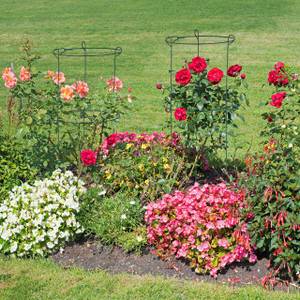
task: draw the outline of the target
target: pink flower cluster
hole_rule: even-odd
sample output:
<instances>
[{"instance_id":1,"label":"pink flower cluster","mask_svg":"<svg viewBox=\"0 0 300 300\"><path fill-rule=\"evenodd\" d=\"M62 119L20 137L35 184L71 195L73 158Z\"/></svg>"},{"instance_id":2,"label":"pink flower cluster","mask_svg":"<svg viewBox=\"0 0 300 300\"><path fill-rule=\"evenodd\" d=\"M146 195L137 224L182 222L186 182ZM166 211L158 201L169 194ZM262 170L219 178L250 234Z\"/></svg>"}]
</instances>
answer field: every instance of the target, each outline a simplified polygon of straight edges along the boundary
<instances>
[{"instance_id":1,"label":"pink flower cluster","mask_svg":"<svg viewBox=\"0 0 300 300\"><path fill-rule=\"evenodd\" d=\"M154 132L150 134L144 133L139 134L126 132L121 132L119 133L114 133L108 136L103 142L101 146L102 152L106 155L108 155L109 151L117 145L124 143L132 143L138 145L145 144L143 143L160 144L174 146L178 145L180 139L178 134L174 132L171 137L167 136L164 132L158 133L159 132Z\"/></svg>"},{"instance_id":2,"label":"pink flower cluster","mask_svg":"<svg viewBox=\"0 0 300 300\"><path fill-rule=\"evenodd\" d=\"M17 84L18 79L11 67L5 67L2 73L2 79L4 80L4 84L6 88L11 89L13 89ZM29 69L22 66L20 70L20 72L19 77L21 81L26 82L24 81L29 81L31 79L31 75Z\"/></svg>"},{"instance_id":3,"label":"pink flower cluster","mask_svg":"<svg viewBox=\"0 0 300 300\"><path fill-rule=\"evenodd\" d=\"M250 244L250 237L247 230L247 225L240 220L240 209L246 206L245 197L245 193L241 191L236 192L229 189L224 183L218 184L207 184L200 186L197 182L186 192L176 191L173 195L167 194L160 200L148 204L145 215L145 219L147 226L148 243L156 248L154 252L159 256L164 257L174 255L178 258L183 258L189 260L197 273L209 273L215 278L218 271L228 265L234 262L239 262L246 258L252 263L257 259Z\"/></svg>"},{"instance_id":4,"label":"pink flower cluster","mask_svg":"<svg viewBox=\"0 0 300 300\"><path fill-rule=\"evenodd\" d=\"M77 81L70 86L70 85L66 85L60 88L60 96L63 100L67 102L71 100L77 95L82 99L86 97L88 95L89 89L88 85L86 82L82 81Z\"/></svg>"}]
</instances>

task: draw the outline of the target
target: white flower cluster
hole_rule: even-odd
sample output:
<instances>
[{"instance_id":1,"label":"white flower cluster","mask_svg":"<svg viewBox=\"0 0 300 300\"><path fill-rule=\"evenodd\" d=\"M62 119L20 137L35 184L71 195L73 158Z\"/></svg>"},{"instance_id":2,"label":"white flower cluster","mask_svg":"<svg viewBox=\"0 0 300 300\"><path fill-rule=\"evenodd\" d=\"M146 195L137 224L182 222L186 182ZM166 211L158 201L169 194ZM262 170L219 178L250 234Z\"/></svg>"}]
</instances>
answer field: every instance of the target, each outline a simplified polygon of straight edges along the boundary
<instances>
[{"instance_id":1,"label":"white flower cluster","mask_svg":"<svg viewBox=\"0 0 300 300\"><path fill-rule=\"evenodd\" d=\"M74 235L83 231L83 229L77 221L75 215L79 210L79 196L86 191L82 182L69 171L63 173L61 170L56 170L50 178L37 181L32 185L25 183L20 186L16 186L10 193L8 198L0 206L0 252L5 254L19 257L30 256L45 256L62 248L65 242L70 240Z\"/></svg>"}]
</instances>

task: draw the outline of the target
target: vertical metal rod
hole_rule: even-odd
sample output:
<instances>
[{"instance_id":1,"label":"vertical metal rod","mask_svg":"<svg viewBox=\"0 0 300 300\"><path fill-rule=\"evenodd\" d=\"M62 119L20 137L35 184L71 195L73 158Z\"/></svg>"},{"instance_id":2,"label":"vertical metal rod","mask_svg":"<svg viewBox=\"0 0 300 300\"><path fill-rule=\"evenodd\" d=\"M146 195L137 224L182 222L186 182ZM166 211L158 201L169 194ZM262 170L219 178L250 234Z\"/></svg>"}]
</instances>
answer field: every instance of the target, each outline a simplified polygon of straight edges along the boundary
<instances>
[{"instance_id":1,"label":"vertical metal rod","mask_svg":"<svg viewBox=\"0 0 300 300\"><path fill-rule=\"evenodd\" d=\"M170 48L170 68L169 72L170 76L170 104L169 108L170 114L170 132L172 136L173 130L173 47L171 43Z\"/></svg>"},{"instance_id":2,"label":"vertical metal rod","mask_svg":"<svg viewBox=\"0 0 300 300\"><path fill-rule=\"evenodd\" d=\"M85 41L82 41L81 46L83 50L84 64L84 80L86 83L87 79L87 49Z\"/></svg>"},{"instance_id":3,"label":"vertical metal rod","mask_svg":"<svg viewBox=\"0 0 300 300\"><path fill-rule=\"evenodd\" d=\"M115 93L115 85L116 71L116 53L114 53L113 68L113 90Z\"/></svg>"},{"instance_id":4,"label":"vertical metal rod","mask_svg":"<svg viewBox=\"0 0 300 300\"><path fill-rule=\"evenodd\" d=\"M226 92L225 107L226 113L226 117L225 122L226 120L225 128L226 132L225 141L225 151L226 162L228 158L228 77L227 72L229 65L229 51L230 37L229 35L227 39L226 56L226 75L225 82Z\"/></svg>"},{"instance_id":5,"label":"vertical metal rod","mask_svg":"<svg viewBox=\"0 0 300 300\"><path fill-rule=\"evenodd\" d=\"M58 81L57 94L57 99L59 102L60 98L60 67L60 51L58 51L57 62ZM58 114L57 112L56 119L57 135L57 143L58 149L59 151L60 139L60 135L59 118Z\"/></svg>"}]
</instances>

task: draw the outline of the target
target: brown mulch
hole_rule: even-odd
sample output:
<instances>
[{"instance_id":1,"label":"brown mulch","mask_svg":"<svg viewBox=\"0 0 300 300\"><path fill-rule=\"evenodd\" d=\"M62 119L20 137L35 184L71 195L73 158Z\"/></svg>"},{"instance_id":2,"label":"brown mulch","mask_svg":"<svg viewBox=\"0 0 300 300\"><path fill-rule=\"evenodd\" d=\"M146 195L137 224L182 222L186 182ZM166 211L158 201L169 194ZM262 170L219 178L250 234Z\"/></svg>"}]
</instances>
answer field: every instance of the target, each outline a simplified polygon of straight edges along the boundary
<instances>
[{"instance_id":1,"label":"brown mulch","mask_svg":"<svg viewBox=\"0 0 300 300\"><path fill-rule=\"evenodd\" d=\"M199 281L227 283L238 285L260 284L261 278L269 272L267 267L268 261L266 258L260 258L256 264L242 263L236 264L231 266L223 272L215 279L208 275L199 275L192 271L186 263L180 260L174 259L163 261L146 249L141 255L131 253L125 253L120 247L112 247L101 245L99 241L89 240L81 243L76 243L68 245L65 249L63 253L57 253L51 257L56 262L66 268L73 267L80 267L89 270L94 270L98 269L105 270L113 274L122 273L126 273L138 275L143 275L147 274L184 279Z\"/></svg>"}]
</instances>

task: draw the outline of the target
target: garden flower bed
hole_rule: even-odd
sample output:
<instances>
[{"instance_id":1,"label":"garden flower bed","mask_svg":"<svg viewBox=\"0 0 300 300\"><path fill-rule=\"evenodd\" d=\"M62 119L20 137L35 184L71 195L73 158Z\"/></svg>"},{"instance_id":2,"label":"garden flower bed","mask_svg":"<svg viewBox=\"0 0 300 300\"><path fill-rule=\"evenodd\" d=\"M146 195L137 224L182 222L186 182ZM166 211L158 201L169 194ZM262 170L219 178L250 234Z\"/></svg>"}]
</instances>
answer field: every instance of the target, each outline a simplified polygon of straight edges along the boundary
<instances>
[{"instance_id":1,"label":"garden flower bed","mask_svg":"<svg viewBox=\"0 0 300 300\"><path fill-rule=\"evenodd\" d=\"M262 115L267 124L261 133L265 140L263 152L249 155L231 172L227 171L211 180L207 174L213 169L217 175L229 162L217 159L220 149L227 149L227 128L234 128L239 108L248 102L244 90L247 86L245 73L241 73L243 67L237 64L230 66L225 72L218 68L209 68L209 59L196 56L175 74L176 88L170 90L166 100L166 113L174 114L175 124L171 124L171 133L154 133L117 132L113 130L134 99L131 88L124 92L124 82L114 75L103 82L103 92L92 93L87 82L80 80L70 82L63 72L34 73L31 65L37 59L26 45L25 50L26 66L21 66L19 74L10 67L4 69L2 75L4 85L10 92L9 101L12 105L8 120L16 127L18 144L8 142L13 138L1 133L1 155L0 242L0 251L5 255L19 257L49 256L66 266L77 265L92 269L100 267L116 272L125 271L139 274L148 273L179 276L185 278L198 278L197 273L225 282L247 284L261 282L265 287L298 282L300 278L300 177L299 100L300 82L294 70L279 61L269 73L267 81L277 89L267 104L270 110ZM17 155L9 155L11 146ZM226 75L226 85L221 84ZM31 169L34 176L27 175ZM170 110L174 103L177 109ZM72 245L72 241L82 242Z\"/></svg>"}]
</instances>

